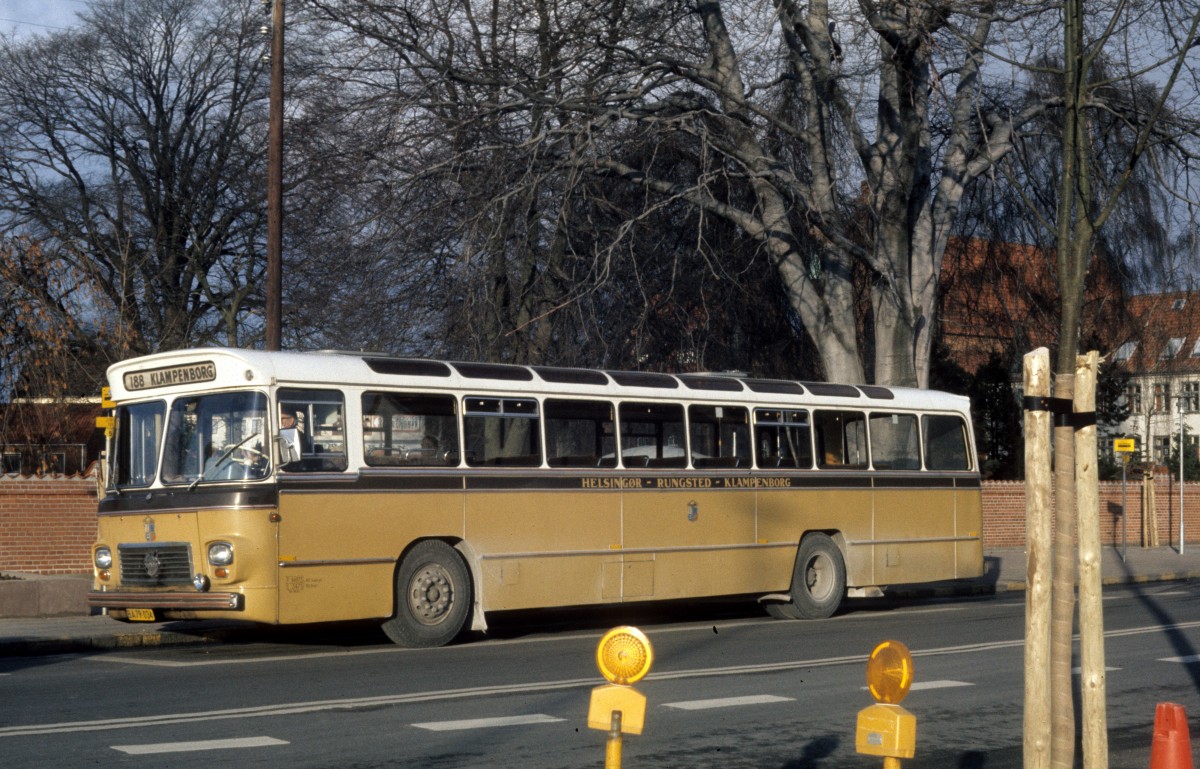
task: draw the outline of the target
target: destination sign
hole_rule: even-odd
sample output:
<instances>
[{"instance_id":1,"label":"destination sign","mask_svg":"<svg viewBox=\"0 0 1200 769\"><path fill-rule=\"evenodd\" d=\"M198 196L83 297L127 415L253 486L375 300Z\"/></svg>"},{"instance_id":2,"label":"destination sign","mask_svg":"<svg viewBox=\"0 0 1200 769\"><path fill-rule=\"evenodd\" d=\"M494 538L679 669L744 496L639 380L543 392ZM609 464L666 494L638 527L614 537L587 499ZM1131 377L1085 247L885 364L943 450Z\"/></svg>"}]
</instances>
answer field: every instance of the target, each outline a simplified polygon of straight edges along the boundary
<instances>
[{"instance_id":1,"label":"destination sign","mask_svg":"<svg viewBox=\"0 0 1200 769\"><path fill-rule=\"evenodd\" d=\"M581 488L590 489L693 489L715 488L736 489L759 488L792 488L792 479L787 477L659 477L655 478L641 477L585 477L580 480Z\"/></svg>"},{"instance_id":2,"label":"destination sign","mask_svg":"<svg viewBox=\"0 0 1200 769\"><path fill-rule=\"evenodd\" d=\"M126 373L123 378L125 388L130 391L138 391L184 384L211 382L216 380L216 368L214 362L204 362Z\"/></svg>"}]
</instances>

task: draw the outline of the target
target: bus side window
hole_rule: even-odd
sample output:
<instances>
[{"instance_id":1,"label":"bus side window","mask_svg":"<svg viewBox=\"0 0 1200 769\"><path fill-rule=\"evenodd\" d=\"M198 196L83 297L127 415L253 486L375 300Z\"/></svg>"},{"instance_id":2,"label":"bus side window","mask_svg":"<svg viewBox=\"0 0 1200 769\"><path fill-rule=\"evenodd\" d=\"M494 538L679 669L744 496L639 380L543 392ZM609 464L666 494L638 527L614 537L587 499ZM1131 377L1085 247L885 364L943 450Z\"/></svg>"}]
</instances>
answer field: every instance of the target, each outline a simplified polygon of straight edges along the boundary
<instances>
[{"instance_id":1,"label":"bus side window","mask_svg":"<svg viewBox=\"0 0 1200 769\"><path fill-rule=\"evenodd\" d=\"M117 410L116 431L115 486L143 486L152 483L157 472L158 446L161 441L165 419L165 404L161 401L122 406Z\"/></svg>"},{"instance_id":2,"label":"bus side window","mask_svg":"<svg viewBox=\"0 0 1200 769\"><path fill-rule=\"evenodd\" d=\"M287 472L341 472L347 469L344 396L339 390L281 388L277 395L279 406L279 440L290 442L300 459L279 468Z\"/></svg>"},{"instance_id":3,"label":"bus side window","mask_svg":"<svg viewBox=\"0 0 1200 769\"><path fill-rule=\"evenodd\" d=\"M925 441L925 458L926 468L930 470L970 470L971 466L967 444L967 436L966 425L960 417L948 415L927 415L922 418Z\"/></svg>"},{"instance_id":4,"label":"bus side window","mask_svg":"<svg viewBox=\"0 0 1200 769\"><path fill-rule=\"evenodd\" d=\"M421 466L457 466L460 457L458 429L455 398L445 395L367 392L362 395L363 423L363 446L365 463L372 467Z\"/></svg>"},{"instance_id":5,"label":"bus side window","mask_svg":"<svg viewBox=\"0 0 1200 769\"><path fill-rule=\"evenodd\" d=\"M755 430L758 467L763 469L788 468L811 469L813 461L809 415L806 410L755 409Z\"/></svg>"},{"instance_id":6,"label":"bus side window","mask_svg":"<svg viewBox=\"0 0 1200 769\"><path fill-rule=\"evenodd\" d=\"M688 408L691 458L694 468L727 468L750 467L750 438L747 409L741 407L692 405Z\"/></svg>"},{"instance_id":7,"label":"bus side window","mask_svg":"<svg viewBox=\"0 0 1200 769\"><path fill-rule=\"evenodd\" d=\"M486 398L469 396L464 398L466 459L470 466L536 466L541 465L540 432L537 400L524 399Z\"/></svg>"},{"instance_id":8,"label":"bus side window","mask_svg":"<svg viewBox=\"0 0 1200 769\"><path fill-rule=\"evenodd\" d=\"M544 404L547 461L550 467L616 467L614 406L609 402L547 399Z\"/></svg>"},{"instance_id":9,"label":"bus side window","mask_svg":"<svg viewBox=\"0 0 1200 769\"><path fill-rule=\"evenodd\" d=\"M682 468L687 466L684 407L680 404L646 403L625 402L619 406L622 464L628 468L652 467L671 468Z\"/></svg>"},{"instance_id":10,"label":"bus side window","mask_svg":"<svg viewBox=\"0 0 1200 769\"><path fill-rule=\"evenodd\" d=\"M869 421L871 457L874 468L878 470L919 470L921 466L917 420L913 414L871 413Z\"/></svg>"},{"instance_id":11,"label":"bus side window","mask_svg":"<svg viewBox=\"0 0 1200 769\"><path fill-rule=\"evenodd\" d=\"M841 467L857 469L865 469L867 465L866 416L860 412L819 410L814 413L814 424L818 465L823 468Z\"/></svg>"}]
</instances>

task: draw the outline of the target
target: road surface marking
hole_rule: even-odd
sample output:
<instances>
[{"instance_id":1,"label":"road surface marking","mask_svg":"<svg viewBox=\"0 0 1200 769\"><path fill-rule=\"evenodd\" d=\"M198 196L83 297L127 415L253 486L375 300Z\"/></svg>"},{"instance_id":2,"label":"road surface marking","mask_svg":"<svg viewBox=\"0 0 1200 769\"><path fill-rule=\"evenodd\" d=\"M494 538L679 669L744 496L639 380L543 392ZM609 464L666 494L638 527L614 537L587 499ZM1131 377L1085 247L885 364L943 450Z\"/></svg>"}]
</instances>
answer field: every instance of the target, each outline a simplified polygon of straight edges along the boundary
<instances>
[{"instance_id":1,"label":"road surface marking","mask_svg":"<svg viewBox=\"0 0 1200 769\"><path fill-rule=\"evenodd\" d=\"M1072 675L1082 675L1082 668L1078 666L1072 668ZM1109 672L1121 670L1121 668L1117 667L1107 666L1105 669L1106 672Z\"/></svg>"},{"instance_id":2,"label":"road surface marking","mask_svg":"<svg viewBox=\"0 0 1200 769\"><path fill-rule=\"evenodd\" d=\"M686 710L700 710L760 704L795 701L791 698L771 695L751 695L745 696L664 703L664 707Z\"/></svg>"},{"instance_id":3,"label":"road surface marking","mask_svg":"<svg viewBox=\"0 0 1200 769\"><path fill-rule=\"evenodd\" d=\"M113 745L112 749L131 755L146 755L167 753L194 752L198 751L238 749L284 745L289 742L269 737L256 737L213 740L135 745Z\"/></svg>"},{"instance_id":4,"label":"road surface marking","mask_svg":"<svg viewBox=\"0 0 1200 769\"><path fill-rule=\"evenodd\" d=\"M565 719L543 714L532 714L520 716L485 718L450 721L428 722L410 724L414 727L432 731L452 731L547 723L561 722Z\"/></svg>"},{"instance_id":5,"label":"road surface marking","mask_svg":"<svg viewBox=\"0 0 1200 769\"><path fill-rule=\"evenodd\" d=\"M576 688L593 688L597 682L595 677L578 679L418 692L403 694L286 703L249 707L185 713L169 713L138 717L127 717L71 722L0 727L0 738L59 733L69 733L237 719L257 717L276 717L302 714L472 698L491 695L526 694Z\"/></svg>"},{"instance_id":6,"label":"road surface marking","mask_svg":"<svg viewBox=\"0 0 1200 769\"><path fill-rule=\"evenodd\" d=\"M215 659L179 660L158 659L152 656L132 656L117 654L96 655L85 658L90 662L102 662L166 668L182 668L224 665L235 665L299 661L335 657L343 658L362 655L412 653L427 651L396 646L385 646L377 648L291 654L280 654L232 659ZM707 622L694 622L682 626L657 628L653 631L654 635L715 630L722 631L746 627L776 627L787 629L788 623L778 623L764 616L763 618L743 621ZM550 636L484 640L471 646L501 646L576 641L582 638L601 639L601 634L588 633L563 633ZM957 612L964 611L959 607L932 607L926 608L904 609L905 615ZM839 616L838 621L857 621L871 619L869 614ZM464 647L450 647L438 651L444 654L451 654Z\"/></svg>"},{"instance_id":7,"label":"road surface marking","mask_svg":"<svg viewBox=\"0 0 1200 769\"><path fill-rule=\"evenodd\" d=\"M953 680L935 680L931 681L916 682L911 685L910 691L930 690L947 688L966 687L973 686L976 684Z\"/></svg>"},{"instance_id":8,"label":"road surface marking","mask_svg":"<svg viewBox=\"0 0 1200 769\"><path fill-rule=\"evenodd\" d=\"M1200 654L1194 654L1192 655L1180 656L1174 657L1160 658L1156 660L1162 662L1188 664L1200 661Z\"/></svg>"},{"instance_id":9,"label":"road surface marking","mask_svg":"<svg viewBox=\"0 0 1200 769\"><path fill-rule=\"evenodd\" d=\"M539 693L559 690L593 688L597 681L594 677L546 681L529 681L503 685L424 691L371 697L277 703L255 707L174 713L137 717L123 717L85 721L28 724L0 727L0 739L7 737L94 731L268 716L273 717L318 712L399 705L488 696ZM845 665L862 665L868 657L865 653L837 657L788 660L778 662L650 673L646 681L658 681L753 674ZM911 651L914 657L958 655L1025 647L1025 639L1014 639ZM1200 627L1200 621L1165 625L1155 625L1105 632L1105 638L1143 634L1161 634L1165 631Z\"/></svg>"},{"instance_id":10,"label":"road surface marking","mask_svg":"<svg viewBox=\"0 0 1200 769\"><path fill-rule=\"evenodd\" d=\"M948 688L967 687L975 686L977 684L953 680L936 680L930 681L915 682L911 685L910 691L932 690ZM862 686L860 690L868 690L870 687Z\"/></svg>"}]
</instances>

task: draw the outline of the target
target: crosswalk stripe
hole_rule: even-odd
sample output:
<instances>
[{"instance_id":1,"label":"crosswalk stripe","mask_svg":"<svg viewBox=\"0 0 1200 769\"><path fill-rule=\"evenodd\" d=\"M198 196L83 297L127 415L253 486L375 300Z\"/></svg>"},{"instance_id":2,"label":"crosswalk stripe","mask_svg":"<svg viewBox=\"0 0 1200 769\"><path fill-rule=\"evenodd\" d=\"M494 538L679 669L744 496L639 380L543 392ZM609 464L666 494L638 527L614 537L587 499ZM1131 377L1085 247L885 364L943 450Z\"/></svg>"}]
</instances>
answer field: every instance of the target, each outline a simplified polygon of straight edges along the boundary
<instances>
[{"instance_id":1,"label":"crosswalk stripe","mask_svg":"<svg viewBox=\"0 0 1200 769\"><path fill-rule=\"evenodd\" d=\"M976 684L953 680L935 680L933 681L915 682L910 686L910 691L933 690L938 689L974 686ZM867 690L870 688L863 685L862 690Z\"/></svg>"},{"instance_id":2,"label":"crosswalk stripe","mask_svg":"<svg viewBox=\"0 0 1200 769\"><path fill-rule=\"evenodd\" d=\"M531 714L522 716L500 717L447 721L415 723L410 724L414 727L432 731L450 731L474 729L561 722L565 719L543 714Z\"/></svg>"},{"instance_id":3,"label":"crosswalk stripe","mask_svg":"<svg viewBox=\"0 0 1200 769\"><path fill-rule=\"evenodd\" d=\"M265 736L255 737L197 741L134 745L113 745L112 749L131 755L142 755L232 749L238 749L284 745L289 742Z\"/></svg>"},{"instance_id":4,"label":"crosswalk stripe","mask_svg":"<svg viewBox=\"0 0 1200 769\"><path fill-rule=\"evenodd\" d=\"M952 680L933 680L935 681L916 682L910 687L910 691L930 690L937 689L974 686L976 684Z\"/></svg>"},{"instance_id":5,"label":"crosswalk stripe","mask_svg":"<svg viewBox=\"0 0 1200 769\"><path fill-rule=\"evenodd\" d=\"M664 703L664 707L686 710L698 710L759 704L765 704L790 701L795 701L791 698L772 695L751 695L745 696Z\"/></svg>"}]
</instances>

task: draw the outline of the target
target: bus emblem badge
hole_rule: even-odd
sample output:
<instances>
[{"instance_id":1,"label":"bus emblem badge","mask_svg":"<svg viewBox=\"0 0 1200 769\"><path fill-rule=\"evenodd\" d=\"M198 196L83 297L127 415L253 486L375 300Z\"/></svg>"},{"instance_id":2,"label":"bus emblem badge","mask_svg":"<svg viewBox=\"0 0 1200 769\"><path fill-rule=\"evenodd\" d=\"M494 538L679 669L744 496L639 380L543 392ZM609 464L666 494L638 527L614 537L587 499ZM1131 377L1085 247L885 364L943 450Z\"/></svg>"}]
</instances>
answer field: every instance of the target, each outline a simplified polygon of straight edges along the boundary
<instances>
[{"instance_id":1,"label":"bus emblem badge","mask_svg":"<svg viewBox=\"0 0 1200 769\"><path fill-rule=\"evenodd\" d=\"M690 501L688 504L688 520L691 522L695 522L698 518L698 504L694 501Z\"/></svg>"},{"instance_id":2,"label":"bus emblem badge","mask_svg":"<svg viewBox=\"0 0 1200 769\"><path fill-rule=\"evenodd\" d=\"M152 542L156 540L156 536L155 523L153 519L149 517L144 519L144 537L146 542Z\"/></svg>"},{"instance_id":3,"label":"bus emblem badge","mask_svg":"<svg viewBox=\"0 0 1200 769\"><path fill-rule=\"evenodd\" d=\"M151 552L144 557L143 562L143 566L148 577L152 579L157 579L161 569L161 564L156 552Z\"/></svg>"}]
</instances>

